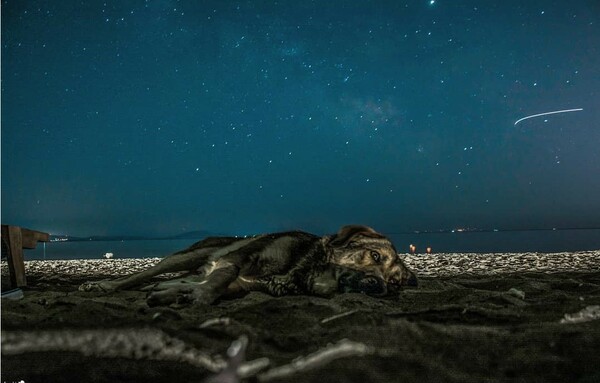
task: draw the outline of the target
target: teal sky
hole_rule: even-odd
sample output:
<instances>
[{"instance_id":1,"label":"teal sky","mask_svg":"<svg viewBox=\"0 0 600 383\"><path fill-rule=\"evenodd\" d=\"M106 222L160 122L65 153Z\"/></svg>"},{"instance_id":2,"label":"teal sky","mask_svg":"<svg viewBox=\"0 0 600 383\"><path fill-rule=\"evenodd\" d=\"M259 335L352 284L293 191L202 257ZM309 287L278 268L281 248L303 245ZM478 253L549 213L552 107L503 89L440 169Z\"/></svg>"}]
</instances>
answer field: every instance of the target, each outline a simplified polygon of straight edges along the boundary
<instances>
[{"instance_id":1,"label":"teal sky","mask_svg":"<svg viewBox=\"0 0 600 383\"><path fill-rule=\"evenodd\" d=\"M71 235L131 234L166 235L195 230L240 234L295 229L328 233L347 223L368 224L385 233L463 227L504 228L600 227L600 4L596 1L305 1L164 1L2 1L1 123L2 222ZM514 126L514 122L527 115L583 107L582 111L531 118Z\"/></svg>"}]
</instances>

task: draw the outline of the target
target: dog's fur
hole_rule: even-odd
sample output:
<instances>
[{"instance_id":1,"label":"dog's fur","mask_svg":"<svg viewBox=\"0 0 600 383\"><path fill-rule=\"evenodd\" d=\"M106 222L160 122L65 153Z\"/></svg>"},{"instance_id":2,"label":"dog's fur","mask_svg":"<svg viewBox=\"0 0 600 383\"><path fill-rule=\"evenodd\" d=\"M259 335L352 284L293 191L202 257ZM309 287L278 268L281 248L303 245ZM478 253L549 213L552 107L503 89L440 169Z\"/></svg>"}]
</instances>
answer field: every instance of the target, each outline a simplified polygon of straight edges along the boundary
<instances>
[{"instance_id":1,"label":"dog's fur","mask_svg":"<svg viewBox=\"0 0 600 383\"><path fill-rule=\"evenodd\" d=\"M144 271L114 280L86 283L79 287L83 291L113 291L139 285L160 274L187 271L192 272L186 276L154 285L147 299L149 305L160 305L182 302L202 303L209 304L224 295L248 291L262 291L275 296L290 294L310 294L329 297L337 292L361 292L371 295L385 295L388 291L388 286L417 285L416 276L403 263L392 244L386 237L365 226L352 225L342 227L336 235L320 237L300 231L261 235L249 238L225 237L211 237L196 243L184 250L168 256L156 265Z\"/></svg>"}]
</instances>

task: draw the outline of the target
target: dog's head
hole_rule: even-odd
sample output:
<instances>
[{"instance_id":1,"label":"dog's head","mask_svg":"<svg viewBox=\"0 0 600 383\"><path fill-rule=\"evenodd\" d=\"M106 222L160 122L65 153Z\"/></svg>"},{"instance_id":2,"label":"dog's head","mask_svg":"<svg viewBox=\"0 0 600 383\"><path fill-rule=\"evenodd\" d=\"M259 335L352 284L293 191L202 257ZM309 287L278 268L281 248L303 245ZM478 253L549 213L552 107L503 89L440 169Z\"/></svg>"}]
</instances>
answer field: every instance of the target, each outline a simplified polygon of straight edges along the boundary
<instances>
[{"instance_id":1,"label":"dog's head","mask_svg":"<svg viewBox=\"0 0 600 383\"><path fill-rule=\"evenodd\" d=\"M390 240L369 227L356 225L349 225L341 228L338 233L327 238L325 242L328 252L330 263L362 272L365 276L377 278L392 286L400 286L404 285L417 286L417 279L414 273L404 264Z\"/></svg>"}]
</instances>

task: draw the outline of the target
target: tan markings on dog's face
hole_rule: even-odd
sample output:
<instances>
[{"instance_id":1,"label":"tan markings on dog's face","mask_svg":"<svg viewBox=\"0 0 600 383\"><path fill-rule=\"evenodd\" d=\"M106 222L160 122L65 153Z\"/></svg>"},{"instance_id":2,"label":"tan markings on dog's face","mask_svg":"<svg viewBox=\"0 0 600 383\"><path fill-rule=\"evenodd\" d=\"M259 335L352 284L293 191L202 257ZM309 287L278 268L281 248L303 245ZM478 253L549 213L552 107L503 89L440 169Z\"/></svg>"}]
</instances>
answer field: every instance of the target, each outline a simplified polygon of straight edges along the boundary
<instances>
[{"instance_id":1,"label":"tan markings on dog's face","mask_svg":"<svg viewBox=\"0 0 600 383\"><path fill-rule=\"evenodd\" d=\"M330 241L341 246L333 247L332 262L342 266L361 271L368 275L377 277L382 279L387 283L399 285L416 285L416 278L413 272L409 270L399 257L395 248L389 239L369 228L366 229L370 229L362 231L357 229L350 235L350 238L345 238L343 241L337 238L338 242ZM344 228L341 229L339 233L343 232Z\"/></svg>"}]
</instances>

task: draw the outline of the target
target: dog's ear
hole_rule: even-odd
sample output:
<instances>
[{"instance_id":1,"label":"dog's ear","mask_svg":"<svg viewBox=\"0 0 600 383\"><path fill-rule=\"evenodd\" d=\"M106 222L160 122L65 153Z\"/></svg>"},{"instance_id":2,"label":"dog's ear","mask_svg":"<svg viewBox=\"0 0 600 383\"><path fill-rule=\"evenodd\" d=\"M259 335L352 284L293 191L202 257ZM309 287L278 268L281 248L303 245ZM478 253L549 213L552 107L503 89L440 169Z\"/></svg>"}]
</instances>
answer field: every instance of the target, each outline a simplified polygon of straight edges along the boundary
<instances>
[{"instance_id":1,"label":"dog's ear","mask_svg":"<svg viewBox=\"0 0 600 383\"><path fill-rule=\"evenodd\" d=\"M371 228L366 226L358 225L348 225L342 227L338 232L338 233L332 236L328 244L333 247L344 247L348 245L353 239L359 236L363 236L375 238L382 238L382 235L376 232Z\"/></svg>"}]
</instances>

